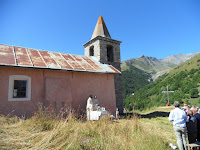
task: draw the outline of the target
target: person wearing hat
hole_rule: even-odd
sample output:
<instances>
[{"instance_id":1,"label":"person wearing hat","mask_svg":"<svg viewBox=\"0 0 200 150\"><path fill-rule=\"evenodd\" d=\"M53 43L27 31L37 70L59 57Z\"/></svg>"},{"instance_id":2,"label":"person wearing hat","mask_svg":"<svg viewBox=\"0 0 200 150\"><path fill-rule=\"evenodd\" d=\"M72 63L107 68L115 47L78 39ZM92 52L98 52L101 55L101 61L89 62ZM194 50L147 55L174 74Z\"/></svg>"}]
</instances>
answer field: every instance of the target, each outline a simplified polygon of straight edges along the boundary
<instances>
[{"instance_id":1,"label":"person wearing hat","mask_svg":"<svg viewBox=\"0 0 200 150\"><path fill-rule=\"evenodd\" d=\"M176 101L175 100L174 105L175 108L170 112L169 119L170 122L174 122L173 123L174 130L177 138L177 144L179 149L182 150L187 150L186 141L186 123L188 120L188 118L185 112L186 111L183 111L180 107L180 105L178 101Z\"/></svg>"}]
</instances>

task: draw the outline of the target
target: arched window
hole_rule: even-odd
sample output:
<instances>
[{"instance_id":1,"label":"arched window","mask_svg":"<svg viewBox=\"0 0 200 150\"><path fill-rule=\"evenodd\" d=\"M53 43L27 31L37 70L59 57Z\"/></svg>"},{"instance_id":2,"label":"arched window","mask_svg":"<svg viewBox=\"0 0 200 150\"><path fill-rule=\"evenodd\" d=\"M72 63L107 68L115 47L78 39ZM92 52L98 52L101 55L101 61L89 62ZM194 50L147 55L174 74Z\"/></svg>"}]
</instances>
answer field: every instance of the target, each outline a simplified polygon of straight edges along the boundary
<instances>
[{"instance_id":1,"label":"arched window","mask_svg":"<svg viewBox=\"0 0 200 150\"><path fill-rule=\"evenodd\" d=\"M89 56L94 56L94 46L91 46L89 50Z\"/></svg>"},{"instance_id":2,"label":"arched window","mask_svg":"<svg viewBox=\"0 0 200 150\"><path fill-rule=\"evenodd\" d=\"M113 48L112 46L108 45L107 48L107 61L113 62L114 61Z\"/></svg>"}]
</instances>

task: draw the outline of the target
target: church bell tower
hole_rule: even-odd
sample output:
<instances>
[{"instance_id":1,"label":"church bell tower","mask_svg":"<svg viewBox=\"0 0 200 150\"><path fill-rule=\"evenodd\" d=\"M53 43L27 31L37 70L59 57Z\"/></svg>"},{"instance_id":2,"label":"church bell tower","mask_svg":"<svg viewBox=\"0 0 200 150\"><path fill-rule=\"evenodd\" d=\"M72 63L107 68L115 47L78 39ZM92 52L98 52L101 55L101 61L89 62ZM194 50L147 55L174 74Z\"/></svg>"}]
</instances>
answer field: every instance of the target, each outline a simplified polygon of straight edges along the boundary
<instances>
[{"instance_id":1,"label":"church bell tower","mask_svg":"<svg viewBox=\"0 0 200 150\"><path fill-rule=\"evenodd\" d=\"M103 63L107 63L113 66L119 70L120 71L121 71L121 67L120 66L121 62L120 51L120 45L121 41L119 41L112 39L109 33L102 16L101 15L98 19L97 23L92 36L91 40L86 43L83 45L85 48L85 56L93 56L97 58L99 62ZM115 86L116 102L116 107L119 109L120 113L123 113L123 105L122 86L122 79L121 74L115 74L114 77Z\"/></svg>"}]
</instances>

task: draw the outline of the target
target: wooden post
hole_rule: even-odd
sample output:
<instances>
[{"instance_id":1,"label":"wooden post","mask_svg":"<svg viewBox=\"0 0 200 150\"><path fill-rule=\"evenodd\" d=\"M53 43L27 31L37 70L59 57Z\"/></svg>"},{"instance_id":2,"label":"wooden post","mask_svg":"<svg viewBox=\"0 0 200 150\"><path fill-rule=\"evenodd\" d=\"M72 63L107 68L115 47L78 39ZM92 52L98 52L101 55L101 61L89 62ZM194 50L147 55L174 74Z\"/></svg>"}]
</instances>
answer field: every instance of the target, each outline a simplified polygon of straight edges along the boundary
<instances>
[{"instance_id":1,"label":"wooden post","mask_svg":"<svg viewBox=\"0 0 200 150\"><path fill-rule=\"evenodd\" d=\"M134 97L134 93L132 93L133 97L133 110L135 110Z\"/></svg>"}]
</instances>

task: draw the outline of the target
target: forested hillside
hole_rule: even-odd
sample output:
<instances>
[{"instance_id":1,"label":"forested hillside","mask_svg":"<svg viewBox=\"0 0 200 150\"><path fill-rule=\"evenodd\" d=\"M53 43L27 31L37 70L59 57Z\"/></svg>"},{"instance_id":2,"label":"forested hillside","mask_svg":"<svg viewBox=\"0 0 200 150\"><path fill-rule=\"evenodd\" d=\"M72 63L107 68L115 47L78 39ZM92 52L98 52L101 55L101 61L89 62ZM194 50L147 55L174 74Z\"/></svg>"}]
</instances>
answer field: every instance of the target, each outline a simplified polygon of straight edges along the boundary
<instances>
[{"instance_id":1,"label":"forested hillside","mask_svg":"<svg viewBox=\"0 0 200 150\"><path fill-rule=\"evenodd\" d=\"M137 68L129 64L126 65L130 68L124 71L122 71L122 76L123 92L123 96L125 100L128 94L129 97L129 93L130 94L138 90L148 84L149 84L149 81L148 81L150 78L151 77L149 73L144 72L144 71Z\"/></svg>"},{"instance_id":2,"label":"forested hillside","mask_svg":"<svg viewBox=\"0 0 200 150\"><path fill-rule=\"evenodd\" d=\"M200 88L200 54L199 54L194 57L171 70L168 74L165 74L161 76L155 81L141 88L137 91L135 93L135 108L138 109L142 110L150 107L157 106L166 105L167 101L167 98L166 94L162 93L162 91L166 91L166 87L169 86L169 90L170 90L175 92L170 94L170 103L172 103L176 100L177 100L181 102L185 102L197 105L199 104L199 100L198 95ZM131 111L132 107L133 98L131 94L124 99L125 106ZM142 81L141 84L143 83Z\"/></svg>"}]
</instances>

